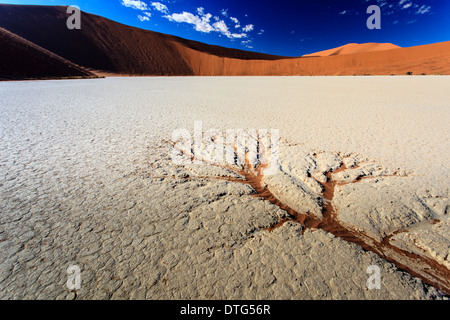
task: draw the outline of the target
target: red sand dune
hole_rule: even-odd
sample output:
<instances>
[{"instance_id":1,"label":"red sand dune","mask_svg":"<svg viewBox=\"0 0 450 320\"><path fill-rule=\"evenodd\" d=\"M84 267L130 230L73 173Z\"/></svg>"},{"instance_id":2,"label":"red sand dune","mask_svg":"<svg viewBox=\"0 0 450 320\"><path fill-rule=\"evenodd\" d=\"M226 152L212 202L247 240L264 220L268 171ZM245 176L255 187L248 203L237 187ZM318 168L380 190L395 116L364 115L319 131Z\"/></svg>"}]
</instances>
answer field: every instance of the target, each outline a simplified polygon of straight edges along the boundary
<instances>
[{"instance_id":1,"label":"red sand dune","mask_svg":"<svg viewBox=\"0 0 450 320\"><path fill-rule=\"evenodd\" d=\"M194 75L191 67L174 47L171 42L175 42L199 52L205 52L220 57L228 57L246 60L251 59L262 59L269 60L283 58L275 56L209 45L172 36L128 26L92 14L82 13L81 22L81 30L69 30L66 26L67 15L66 7L58 6L0 5L0 26L75 63L91 69L133 75Z\"/></svg>"},{"instance_id":2,"label":"red sand dune","mask_svg":"<svg viewBox=\"0 0 450 320\"><path fill-rule=\"evenodd\" d=\"M240 75L357 75L370 74L374 75L405 74L409 72L416 74L450 74L450 42L406 48L400 48L391 44L352 44L322 52L323 57L303 57L293 58L270 55L210 45L173 36L128 26L92 14L82 13L82 30L69 30L66 26L66 7L57 6L0 5L0 26L72 62L84 67L108 73L132 75L190 75L207 76Z\"/></svg>"},{"instance_id":3,"label":"red sand dune","mask_svg":"<svg viewBox=\"0 0 450 320\"><path fill-rule=\"evenodd\" d=\"M314 53L303 55L303 57L321 57L328 56L349 54L369 52L380 51L395 49L402 48L398 46L390 43L366 43L360 44L354 43L350 43L339 47L326 50Z\"/></svg>"},{"instance_id":4,"label":"red sand dune","mask_svg":"<svg viewBox=\"0 0 450 320\"><path fill-rule=\"evenodd\" d=\"M391 50L324 57L314 58L316 57L305 58L285 59L273 61L245 61L236 59L222 58L194 51L178 45L178 49L183 55L192 67L195 74L204 76L231 75L349 75L388 75L392 74L403 75L410 72L414 74L450 74L450 41L441 43Z\"/></svg>"}]
</instances>

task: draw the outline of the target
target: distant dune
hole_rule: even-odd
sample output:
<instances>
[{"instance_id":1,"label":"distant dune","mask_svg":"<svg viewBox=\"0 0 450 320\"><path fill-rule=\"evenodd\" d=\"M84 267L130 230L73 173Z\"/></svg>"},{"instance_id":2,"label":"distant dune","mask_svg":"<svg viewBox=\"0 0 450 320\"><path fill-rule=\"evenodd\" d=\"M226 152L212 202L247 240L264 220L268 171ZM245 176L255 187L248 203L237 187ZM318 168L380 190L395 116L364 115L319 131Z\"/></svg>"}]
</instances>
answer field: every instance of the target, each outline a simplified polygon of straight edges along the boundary
<instances>
[{"instance_id":1,"label":"distant dune","mask_svg":"<svg viewBox=\"0 0 450 320\"><path fill-rule=\"evenodd\" d=\"M178 49L190 64L195 74L206 76L233 75L281 75L285 76L296 75L386 75L394 74L403 76L407 73L418 74L450 74L450 42L444 42L435 44L391 50L329 56L330 57L284 59L272 61L257 60L245 61L237 59L221 58L215 56L197 52L191 49L179 46Z\"/></svg>"},{"instance_id":2,"label":"distant dune","mask_svg":"<svg viewBox=\"0 0 450 320\"><path fill-rule=\"evenodd\" d=\"M350 43L339 47L326 50L310 54L303 55L303 57L321 57L328 56L349 54L369 52L380 51L395 49L402 48L398 46L391 43L366 43L360 44L354 43Z\"/></svg>"},{"instance_id":3,"label":"distant dune","mask_svg":"<svg viewBox=\"0 0 450 320\"><path fill-rule=\"evenodd\" d=\"M66 26L67 14L64 6L4 5L0 3L0 26L21 37L79 66L97 71L101 74L183 76L187 75L200 76L279 75L381 75L412 73L417 74L450 74L450 42L406 48L401 48L392 44L377 43L351 44L298 58L277 56L215 46L124 25L105 18L87 13L82 13L82 30L69 30ZM34 73L36 68L42 68L46 63L37 61L29 67L28 77ZM10 64L9 68L24 68L19 60ZM5 55L14 53L1 53Z\"/></svg>"}]
</instances>

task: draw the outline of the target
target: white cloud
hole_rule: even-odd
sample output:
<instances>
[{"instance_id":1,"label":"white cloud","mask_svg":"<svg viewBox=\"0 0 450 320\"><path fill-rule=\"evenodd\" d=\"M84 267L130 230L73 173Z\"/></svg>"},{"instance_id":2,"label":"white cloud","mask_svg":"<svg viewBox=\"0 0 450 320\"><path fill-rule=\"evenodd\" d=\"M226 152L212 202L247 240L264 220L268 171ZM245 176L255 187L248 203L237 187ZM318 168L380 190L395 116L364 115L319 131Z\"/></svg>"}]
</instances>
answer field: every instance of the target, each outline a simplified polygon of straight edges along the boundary
<instances>
[{"instance_id":1,"label":"white cloud","mask_svg":"<svg viewBox=\"0 0 450 320\"><path fill-rule=\"evenodd\" d=\"M137 16L139 20L143 22L144 21L149 21L150 19L149 20L150 15L144 15L146 16L140 15Z\"/></svg>"},{"instance_id":2,"label":"white cloud","mask_svg":"<svg viewBox=\"0 0 450 320\"><path fill-rule=\"evenodd\" d=\"M253 48L252 44L251 46L252 40L244 40L240 42L242 43L241 44L246 47L251 49Z\"/></svg>"},{"instance_id":3,"label":"white cloud","mask_svg":"<svg viewBox=\"0 0 450 320\"><path fill-rule=\"evenodd\" d=\"M183 23L182 22L194 25L194 29L201 32L208 33L212 31L214 31L214 29L209 22L211 17L210 13L201 17L198 16L188 12L184 12L182 13L174 13L171 15L167 15L163 17L165 17L171 21L175 21L179 23Z\"/></svg>"},{"instance_id":4,"label":"white cloud","mask_svg":"<svg viewBox=\"0 0 450 320\"><path fill-rule=\"evenodd\" d=\"M338 13L341 15L345 15L347 12L347 10L345 10Z\"/></svg>"},{"instance_id":5,"label":"white cloud","mask_svg":"<svg viewBox=\"0 0 450 320\"><path fill-rule=\"evenodd\" d=\"M230 17L230 20L234 22L235 24L235 28L239 28L240 26L239 20L238 19L234 17Z\"/></svg>"},{"instance_id":6,"label":"white cloud","mask_svg":"<svg viewBox=\"0 0 450 320\"><path fill-rule=\"evenodd\" d=\"M156 9L155 10L159 11L163 13L168 13L168 11L169 11L167 6L166 5L159 2L152 2L151 5L152 6Z\"/></svg>"},{"instance_id":7,"label":"white cloud","mask_svg":"<svg viewBox=\"0 0 450 320\"><path fill-rule=\"evenodd\" d=\"M225 35L229 38L244 38L248 36L247 34L243 33L229 33L231 34L227 34Z\"/></svg>"},{"instance_id":8,"label":"white cloud","mask_svg":"<svg viewBox=\"0 0 450 320\"><path fill-rule=\"evenodd\" d=\"M263 34L264 32L264 30L262 28L258 34L259 35Z\"/></svg>"},{"instance_id":9,"label":"white cloud","mask_svg":"<svg viewBox=\"0 0 450 320\"><path fill-rule=\"evenodd\" d=\"M219 21L214 23L213 26L217 32L219 32L229 38L243 38L247 37L247 34L243 33L231 33L228 28L228 27L224 21L222 20Z\"/></svg>"},{"instance_id":10,"label":"white cloud","mask_svg":"<svg viewBox=\"0 0 450 320\"><path fill-rule=\"evenodd\" d=\"M411 1L410 3L408 3L404 5L403 5L402 9L406 9L412 6L412 5Z\"/></svg>"},{"instance_id":11,"label":"white cloud","mask_svg":"<svg viewBox=\"0 0 450 320\"><path fill-rule=\"evenodd\" d=\"M139 10L147 10L148 8L147 4L145 2L138 0L122 0L122 2L121 4L127 7L128 7Z\"/></svg>"},{"instance_id":12,"label":"white cloud","mask_svg":"<svg viewBox=\"0 0 450 320\"><path fill-rule=\"evenodd\" d=\"M430 12L431 8L431 6L417 4L418 1L414 0L400 0L397 2L396 0L394 3L390 3L387 7L391 10L386 13L386 14L390 15L405 9L413 9L415 10L415 14L420 15L425 14ZM384 3L387 1L385 0L377 0L378 3Z\"/></svg>"},{"instance_id":13,"label":"white cloud","mask_svg":"<svg viewBox=\"0 0 450 320\"><path fill-rule=\"evenodd\" d=\"M248 24L250 25L247 25L244 27L242 29L243 32L249 32L253 30L254 29L254 25L252 24Z\"/></svg>"},{"instance_id":14,"label":"white cloud","mask_svg":"<svg viewBox=\"0 0 450 320\"><path fill-rule=\"evenodd\" d=\"M177 13L167 14L163 16L170 21L174 21L180 23L187 23L193 25L194 29L197 31L205 33L216 32L227 37L231 39L240 39L248 37L248 33L254 29L254 24L249 24L242 28L242 33L234 33L230 31L228 26L225 21L221 19L217 16L213 16L209 13L205 13L205 9L203 7L199 7L196 11L196 15L190 12L183 11L182 13ZM234 28L239 28L240 24L238 19L234 17L230 17L230 19L234 24ZM227 16L228 14L227 9L222 9L221 12L222 15ZM213 18L215 22L213 24L210 19ZM261 30L259 34L265 31ZM164 8L169 12L168 11L167 7Z\"/></svg>"},{"instance_id":15,"label":"white cloud","mask_svg":"<svg viewBox=\"0 0 450 320\"><path fill-rule=\"evenodd\" d=\"M219 21L214 23L213 25L215 29L219 31L223 34L225 34L229 31L227 26L223 20L221 20Z\"/></svg>"},{"instance_id":16,"label":"white cloud","mask_svg":"<svg viewBox=\"0 0 450 320\"><path fill-rule=\"evenodd\" d=\"M422 5L417 11L416 14L424 14L430 12L431 7L429 6Z\"/></svg>"}]
</instances>

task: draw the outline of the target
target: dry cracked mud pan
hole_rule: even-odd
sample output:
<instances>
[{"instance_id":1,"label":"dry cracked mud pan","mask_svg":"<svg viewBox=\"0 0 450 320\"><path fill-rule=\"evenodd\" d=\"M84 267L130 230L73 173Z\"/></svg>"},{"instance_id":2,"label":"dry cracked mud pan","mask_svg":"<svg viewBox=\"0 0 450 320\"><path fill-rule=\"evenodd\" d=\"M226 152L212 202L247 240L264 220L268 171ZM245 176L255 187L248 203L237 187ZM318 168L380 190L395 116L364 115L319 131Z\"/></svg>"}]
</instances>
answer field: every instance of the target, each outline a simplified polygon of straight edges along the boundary
<instances>
[{"instance_id":1,"label":"dry cracked mud pan","mask_svg":"<svg viewBox=\"0 0 450 320\"><path fill-rule=\"evenodd\" d=\"M300 236L321 234L340 242L351 243L358 246L358 251L375 254L401 270L415 277L415 281L425 282L424 288L435 287L444 295L450 293L449 246L448 198L432 196L421 198L414 194L402 194L399 187L408 176L415 174L396 168L387 168L358 154L347 154L314 150L306 151L301 146L285 141L281 147L279 169L276 175L264 175L265 171L269 165L267 161L268 147L250 135L249 140L256 140L259 158L251 163L249 159L250 150L242 146L231 146L207 148L201 157L195 155L193 149L178 146L178 142L164 141L190 161L189 165L168 167L152 162L152 170L143 170L148 177L172 184L179 190L186 183L217 183L221 181L226 184L228 190L235 190L242 195L247 195L272 205L277 214L257 232L263 239L277 232L283 233L294 230ZM233 165L222 161L215 161L214 152L224 154L234 150ZM229 193L219 193L217 199L206 205L211 208ZM334 255L336 249L331 246L326 255ZM246 240L254 238L255 229L250 231L251 237L245 236ZM245 185L247 193L241 191ZM420 241L417 233L420 229ZM221 231L225 226L218 226Z\"/></svg>"},{"instance_id":2,"label":"dry cracked mud pan","mask_svg":"<svg viewBox=\"0 0 450 320\"><path fill-rule=\"evenodd\" d=\"M236 146L228 146L236 155L234 164L203 162L180 165L173 164L173 150L179 151L176 142L165 141L149 146L145 162L138 163L128 173L109 171L108 180L91 184L89 188L80 185L83 181L58 181L69 193L72 188L77 195L52 206L52 189L29 194L35 204L28 207L15 198L5 198L1 220L1 250L3 260L0 271L0 298L5 299L332 299L447 299L449 291L448 252L448 198L444 195L407 193L402 186L414 173L395 168L387 168L360 155L307 149L300 144L282 140L279 147L279 171L272 175L264 175L268 162L251 163L249 156L239 160ZM66 267L75 264L81 268L82 287L76 292L68 292ZM369 266L380 267L381 289L368 289ZM14 183L26 183L33 187L34 176L17 176ZM191 151L182 149L189 160L197 158ZM258 150L261 156L266 148L262 145Z\"/></svg>"},{"instance_id":3,"label":"dry cracked mud pan","mask_svg":"<svg viewBox=\"0 0 450 320\"><path fill-rule=\"evenodd\" d=\"M448 124L450 117L448 79L444 77L406 77L256 77L216 78L190 77L108 78L100 80L7 82L0 87L0 269L0 299L284 299L448 299L450 235L449 218ZM205 134L213 127L225 133L229 128L280 128L279 169L276 174L268 174L263 145L257 162L251 155L241 157L240 145L225 146L234 161L211 162L209 158L198 163L175 164L173 157L181 144L170 135L180 128L187 131L201 119ZM79 266L82 286L74 293L67 286L69 266ZM380 289L370 289L367 283L376 270L373 266L379 267ZM198 155L193 147L185 152L187 160Z\"/></svg>"}]
</instances>

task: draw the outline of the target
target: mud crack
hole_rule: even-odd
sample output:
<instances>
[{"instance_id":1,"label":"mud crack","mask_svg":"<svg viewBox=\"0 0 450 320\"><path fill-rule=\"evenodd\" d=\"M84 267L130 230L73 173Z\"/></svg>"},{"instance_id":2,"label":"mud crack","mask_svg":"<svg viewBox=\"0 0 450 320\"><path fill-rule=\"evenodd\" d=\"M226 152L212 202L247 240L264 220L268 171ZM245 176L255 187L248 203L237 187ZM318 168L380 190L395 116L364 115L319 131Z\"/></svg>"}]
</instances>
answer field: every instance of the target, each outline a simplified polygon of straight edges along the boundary
<instances>
[{"instance_id":1,"label":"mud crack","mask_svg":"<svg viewBox=\"0 0 450 320\"><path fill-rule=\"evenodd\" d=\"M399 177L408 175L397 171L393 173L377 175L365 174L360 171L359 163L354 163L349 169L344 162L345 157L341 157L340 167L323 172L327 180L325 181L313 177L322 187L322 203L321 207L323 218L319 219L308 212L303 213L295 210L278 199L264 182L264 170L268 167L267 163L251 164L246 154L244 164L239 164L236 156L236 164L233 166L211 162L195 156L192 151L179 148L179 151L186 155L192 160L199 160L203 163L225 169L244 177L244 179L231 177L211 176L185 177L188 179L200 179L225 180L234 183L242 183L250 185L256 192L252 196L268 201L288 213L287 217L281 218L278 222L264 229L270 232L282 226L289 220L303 225L302 232L308 229L321 229L334 235L344 240L358 245L367 251L373 252L401 269L446 293L450 295L450 272L446 267L434 260L399 248L390 243L390 239L394 234L387 236L380 242L370 237L364 233L342 225L337 218L337 212L333 205L333 199L336 187L352 183L358 183L364 180L385 177ZM355 173L351 179L346 178L342 180L333 178L340 173L351 173ZM259 142L259 151L261 155L267 152L267 147ZM177 142L165 141L173 147L177 149ZM317 157L317 153L313 153L312 157Z\"/></svg>"}]
</instances>

